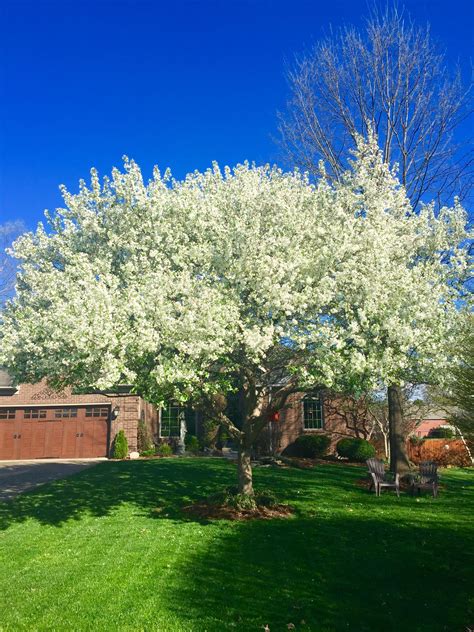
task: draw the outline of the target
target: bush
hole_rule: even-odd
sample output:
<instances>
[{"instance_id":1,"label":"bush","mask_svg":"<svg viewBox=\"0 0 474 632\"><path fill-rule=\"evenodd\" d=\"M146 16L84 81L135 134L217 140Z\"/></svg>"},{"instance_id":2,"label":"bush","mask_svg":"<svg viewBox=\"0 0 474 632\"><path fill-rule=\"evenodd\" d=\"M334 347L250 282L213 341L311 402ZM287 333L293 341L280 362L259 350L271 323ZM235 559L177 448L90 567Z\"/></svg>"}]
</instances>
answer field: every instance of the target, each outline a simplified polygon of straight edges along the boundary
<instances>
[{"instance_id":1,"label":"bush","mask_svg":"<svg viewBox=\"0 0 474 632\"><path fill-rule=\"evenodd\" d=\"M321 434L308 435L308 434L299 436L292 445L289 452L294 456L305 458L317 458L326 454L330 445L331 441L329 436Z\"/></svg>"},{"instance_id":2,"label":"bush","mask_svg":"<svg viewBox=\"0 0 474 632\"><path fill-rule=\"evenodd\" d=\"M154 446L150 436L148 428L143 420L138 422L137 441L137 449L140 454L143 455L143 453L154 449Z\"/></svg>"},{"instance_id":3,"label":"bush","mask_svg":"<svg viewBox=\"0 0 474 632\"><path fill-rule=\"evenodd\" d=\"M454 433L452 429L450 428L436 427L438 428L432 428L429 432L428 436L430 437L428 438L441 438L450 439L454 437Z\"/></svg>"},{"instance_id":4,"label":"bush","mask_svg":"<svg viewBox=\"0 0 474 632\"><path fill-rule=\"evenodd\" d=\"M199 442L196 436L188 434L187 434L185 438L186 451L193 454L197 454L199 451L200 445L199 447Z\"/></svg>"},{"instance_id":5,"label":"bush","mask_svg":"<svg viewBox=\"0 0 474 632\"><path fill-rule=\"evenodd\" d=\"M420 437L415 435L411 435L409 438L410 443L415 446L418 446L423 444L425 440L425 438L424 437Z\"/></svg>"},{"instance_id":6,"label":"bush","mask_svg":"<svg viewBox=\"0 0 474 632\"><path fill-rule=\"evenodd\" d=\"M162 456L171 456L173 453L171 446L165 443L163 443L158 446L156 450L156 454Z\"/></svg>"},{"instance_id":7,"label":"bush","mask_svg":"<svg viewBox=\"0 0 474 632\"><path fill-rule=\"evenodd\" d=\"M153 456L155 455L155 448L149 448L151 449L141 451L140 454L140 456L144 457Z\"/></svg>"},{"instance_id":8,"label":"bush","mask_svg":"<svg viewBox=\"0 0 474 632\"><path fill-rule=\"evenodd\" d=\"M339 455L347 458L352 461L359 462L363 462L370 458L374 457L376 453L374 446L364 439L354 438L343 438L337 444L336 449Z\"/></svg>"},{"instance_id":9,"label":"bush","mask_svg":"<svg viewBox=\"0 0 474 632\"><path fill-rule=\"evenodd\" d=\"M350 458L351 449L353 444L353 438L344 438L339 440L336 446L336 450L339 456L347 458Z\"/></svg>"},{"instance_id":10,"label":"bush","mask_svg":"<svg viewBox=\"0 0 474 632\"><path fill-rule=\"evenodd\" d=\"M113 454L113 458L118 459L123 459L127 458L128 454L128 443L127 439L123 430L120 430L117 434L115 438Z\"/></svg>"}]
</instances>

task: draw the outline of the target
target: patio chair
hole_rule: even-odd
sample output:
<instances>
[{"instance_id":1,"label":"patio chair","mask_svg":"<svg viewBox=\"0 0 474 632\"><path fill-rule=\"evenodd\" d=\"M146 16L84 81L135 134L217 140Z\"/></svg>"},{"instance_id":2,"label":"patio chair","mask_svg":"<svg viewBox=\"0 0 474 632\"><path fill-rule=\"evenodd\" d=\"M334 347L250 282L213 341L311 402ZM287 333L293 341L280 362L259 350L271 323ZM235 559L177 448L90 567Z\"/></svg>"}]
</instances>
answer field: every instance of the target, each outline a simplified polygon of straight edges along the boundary
<instances>
[{"instance_id":1,"label":"patio chair","mask_svg":"<svg viewBox=\"0 0 474 632\"><path fill-rule=\"evenodd\" d=\"M437 464L432 461L427 461L419 464L419 473L416 479L412 480L411 488L413 496L418 489L418 494L420 494L421 489L431 489L434 498L436 498L438 494L438 487L439 479L437 471Z\"/></svg>"},{"instance_id":2,"label":"patio chair","mask_svg":"<svg viewBox=\"0 0 474 632\"><path fill-rule=\"evenodd\" d=\"M380 496L381 489L385 487L388 488L394 488L399 498L399 474L396 472L394 480L388 480L383 461L373 458L371 458L366 461L372 481L369 489L374 488L376 496Z\"/></svg>"}]
</instances>

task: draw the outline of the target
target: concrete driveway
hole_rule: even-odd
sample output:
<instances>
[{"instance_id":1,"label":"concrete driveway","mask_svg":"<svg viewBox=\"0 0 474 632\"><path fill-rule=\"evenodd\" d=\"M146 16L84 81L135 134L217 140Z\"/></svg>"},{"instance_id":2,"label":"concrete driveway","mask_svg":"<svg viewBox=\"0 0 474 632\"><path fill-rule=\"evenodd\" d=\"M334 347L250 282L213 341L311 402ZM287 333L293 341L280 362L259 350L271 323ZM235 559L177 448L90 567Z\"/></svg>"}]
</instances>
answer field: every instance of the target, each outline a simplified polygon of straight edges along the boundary
<instances>
[{"instance_id":1,"label":"concrete driveway","mask_svg":"<svg viewBox=\"0 0 474 632\"><path fill-rule=\"evenodd\" d=\"M105 458L100 458L96 459L78 459L60 460L48 459L21 461L0 461L0 501L8 500L21 493L48 482L66 477L93 466L105 460Z\"/></svg>"}]
</instances>

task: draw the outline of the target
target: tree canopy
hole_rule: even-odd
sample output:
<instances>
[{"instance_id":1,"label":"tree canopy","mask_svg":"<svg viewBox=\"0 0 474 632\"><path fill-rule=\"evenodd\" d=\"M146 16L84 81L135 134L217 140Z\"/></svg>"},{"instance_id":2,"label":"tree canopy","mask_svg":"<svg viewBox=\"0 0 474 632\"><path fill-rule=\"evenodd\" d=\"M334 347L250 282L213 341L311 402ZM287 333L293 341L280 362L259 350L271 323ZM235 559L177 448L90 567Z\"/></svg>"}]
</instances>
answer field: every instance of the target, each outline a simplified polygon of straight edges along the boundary
<instances>
[{"instance_id":1,"label":"tree canopy","mask_svg":"<svg viewBox=\"0 0 474 632\"><path fill-rule=\"evenodd\" d=\"M458 287L468 268L464 211L458 206L442 209L437 217L430 205L415 214L403 189L382 158L374 136L367 141L360 140L351 168L336 184L323 179L314 186L300 172L285 173L277 168L243 165L222 171L216 165L204 173L195 172L179 182L155 169L153 179L145 185L139 167L131 160L102 181L94 170L89 187L82 181L78 195L63 190L65 207L47 215L48 224L18 239L13 252L21 261L17 295L7 306L2 320L0 360L21 380L34 381L45 376L53 383L102 388L129 382L155 404L169 398L191 402L239 388L244 394L243 431L227 420L239 442L254 436L268 420L268 406L262 398L278 371L284 377L272 406L281 405L291 390L321 386L360 389L431 375L446 363L445 347L456 329Z\"/></svg>"}]
</instances>

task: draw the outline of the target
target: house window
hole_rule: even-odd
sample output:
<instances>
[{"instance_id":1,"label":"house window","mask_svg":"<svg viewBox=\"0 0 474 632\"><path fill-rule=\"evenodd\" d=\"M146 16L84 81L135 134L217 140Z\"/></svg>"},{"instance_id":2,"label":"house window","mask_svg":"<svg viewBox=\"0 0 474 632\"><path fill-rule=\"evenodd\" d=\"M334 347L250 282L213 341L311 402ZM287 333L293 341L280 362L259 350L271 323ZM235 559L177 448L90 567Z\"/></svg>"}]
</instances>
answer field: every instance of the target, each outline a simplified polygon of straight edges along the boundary
<instances>
[{"instance_id":1,"label":"house window","mask_svg":"<svg viewBox=\"0 0 474 632\"><path fill-rule=\"evenodd\" d=\"M43 409L25 409L24 412L24 419L46 419L47 413L47 411Z\"/></svg>"},{"instance_id":2,"label":"house window","mask_svg":"<svg viewBox=\"0 0 474 632\"><path fill-rule=\"evenodd\" d=\"M69 408L56 409L55 412L55 417L56 419L67 418L77 418L77 408L73 407L67 407Z\"/></svg>"},{"instance_id":3,"label":"house window","mask_svg":"<svg viewBox=\"0 0 474 632\"><path fill-rule=\"evenodd\" d=\"M108 415L108 408L106 407L86 407L86 411L85 416L88 417L107 417Z\"/></svg>"},{"instance_id":4,"label":"house window","mask_svg":"<svg viewBox=\"0 0 474 632\"><path fill-rule=\"evenodd\" d=\"M162 408L161 413L161 421L160 436L164 438L169 437L179 437L180 435L181 420L185 420L185 408L175 404L170 404Z\"/></svg>"},{"instance_id":5,"label":"house window","mask_svg":"<svg viewBox=\"0 0 474 632\"><path fill-rule=\"evenodd\" d=\"M324 426L322 401L320 396L308 396L303 399L303 426L305 430L322 429Z\"/></svg>"},{"instance_id":6,"label":"house window","mask_svg":"<svg viewBox=\"0 0 474 632\"><path fill-rule=\"evenodd\" d=\"M14 409L0 409L0 419L15 419L16 414L16 410Z\"/></svg>"}]
</instances>

